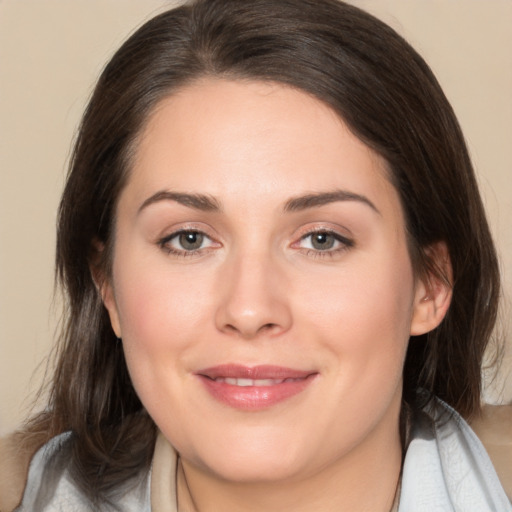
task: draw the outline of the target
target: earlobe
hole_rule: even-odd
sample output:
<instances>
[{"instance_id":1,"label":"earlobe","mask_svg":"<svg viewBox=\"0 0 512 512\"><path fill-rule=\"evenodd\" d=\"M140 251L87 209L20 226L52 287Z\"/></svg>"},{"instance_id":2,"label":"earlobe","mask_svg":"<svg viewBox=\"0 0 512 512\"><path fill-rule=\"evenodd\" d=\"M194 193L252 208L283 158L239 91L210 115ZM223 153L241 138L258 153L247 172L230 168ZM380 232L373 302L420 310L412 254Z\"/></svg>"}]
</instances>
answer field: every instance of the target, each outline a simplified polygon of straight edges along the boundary
<instances>
[{"instance_id":1,"label":"earlobe","mask_svg":"<svg viewBox=\"0 0 512 512\"><path fill-rule=\"evenodd\" d=\"M110 318L110 322L113 330L117 338L122 338L122 336L118 310L113 288L109 280L105 280L98 291L101 295L103 303L108 312Z\"/></svg>"},{"instance_id":2,"label":"earlobe","mask_svg":"<svg viewBox=\"0 0 512 512\"><path fill-rule=\"evenodd\" d=\"M100 242L96 241L93 244L92 251L94 255L90 260L90 272L98 293L101 297L103 303L108 312L112 328L117 337L122 338L118 311L113 288L110 278L106 276L102 268L101 259L104 249L104 244Z\"/></svg>"},{"instance_id":3,"label":"earlobe","mask_svg":"<svg viewBox=\"0 0 512 512\"><path fill-rule=\"evenodd\" d=\"M437 327L443 320L450 306L452 295L452 270L451 263L447 247L444 242L438 242L428 248L427 253L433 264L432 268L436 268L436 272L431 272L424 276L418 278L415 292L410 333L413 336L421 335L431 331Z\"/></svg>"}]
</instances>

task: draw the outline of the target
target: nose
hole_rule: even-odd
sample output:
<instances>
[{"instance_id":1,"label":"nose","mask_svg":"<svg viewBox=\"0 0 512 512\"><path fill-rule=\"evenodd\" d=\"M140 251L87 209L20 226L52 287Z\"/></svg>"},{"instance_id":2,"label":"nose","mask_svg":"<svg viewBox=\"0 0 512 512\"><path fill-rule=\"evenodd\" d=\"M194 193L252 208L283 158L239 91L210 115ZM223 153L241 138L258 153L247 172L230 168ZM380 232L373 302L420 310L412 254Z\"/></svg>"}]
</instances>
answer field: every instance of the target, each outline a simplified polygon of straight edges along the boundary
<instances>
[{"instance_id":1,"label":"nose","mask_svg":"<svg viewBox=\"0 0 512 512\"><path fill-rule=\"evenodd\" d=\"M292 326L292 317L284 272L279 267L278 263L272 261L270 255L245 254L226 264L221 277L222 281L219 287L218 304L215 321L218 329L225 333L236 335L244 339L253 339L263 334L267 336L274 337L287 331Z\"/></svg>"}]
</instances>

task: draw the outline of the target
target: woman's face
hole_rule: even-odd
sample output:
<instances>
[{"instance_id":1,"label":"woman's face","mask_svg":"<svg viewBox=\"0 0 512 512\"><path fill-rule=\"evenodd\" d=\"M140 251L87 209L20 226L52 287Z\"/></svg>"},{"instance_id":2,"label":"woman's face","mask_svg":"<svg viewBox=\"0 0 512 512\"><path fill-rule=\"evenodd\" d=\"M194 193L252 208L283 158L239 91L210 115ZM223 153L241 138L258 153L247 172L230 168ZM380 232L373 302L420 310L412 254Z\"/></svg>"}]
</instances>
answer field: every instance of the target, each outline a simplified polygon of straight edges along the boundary
<instances>
[{"instance_id":1,"label":"woman's face","mask_svg":"<svg viewBox=\"0 0 512 512\"><path fill-rule=\"evenodd\" d=\"M414 276L407 248L403 214L397 192L388 179L384 161L356 138L328 107L304 93L281 85L211 79L198 82L163 100L148 121L134 159L132 172L118 203L112 279L103 292L114 330L122 339L131 379L147 411L188 464L223 478L244 481L293 478L340 464L352 456L398 445L398 416L401 402L402 368L409 336L420 331L419 319L426 289Z\"/></svg>"}]
</instances>

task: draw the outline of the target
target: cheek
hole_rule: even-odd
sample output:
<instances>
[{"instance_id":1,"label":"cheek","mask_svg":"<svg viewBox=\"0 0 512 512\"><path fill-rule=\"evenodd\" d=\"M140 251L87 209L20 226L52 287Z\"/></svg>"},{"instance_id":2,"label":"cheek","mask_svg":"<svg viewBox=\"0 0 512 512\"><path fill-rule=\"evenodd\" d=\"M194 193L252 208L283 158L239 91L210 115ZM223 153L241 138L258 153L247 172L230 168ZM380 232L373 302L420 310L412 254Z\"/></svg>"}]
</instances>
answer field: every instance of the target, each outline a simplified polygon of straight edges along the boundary
<instances>
[{"instance_id":1,"label":"cheek","mask_svg":"<svg viewBox=\"0 0 512 512\"><path fill-rule=\"evenodd\" d=\"M124 351L129 372L136 390L145 406L152 415L166 404L161 403L165 398L174 397L173 401L178 404L181 391L182 378L186 373L188 357L194 346L199 332L207 325L205 319L211 306L205 302L212 294L204 277L190 272L178 272L169 269L164 258L158 257L145 258L133 250L131 258L122 258L114 273L115 292L121 325Z\"/></svg>"},{"instance_id":2,"label":"cheek","mask_svg":"<svg viewBox=\"0 0 512 512\"><path fill-rule=\"evenodd\" d=\"M296 296L307 296L308 300L302 302L300 316L312 332L323 333L323 339L333 354L341 363L349 356L351 361L357 361L359 365L354 365L355 371L362 371L361 368L372 364L376 367L392 366L401 369L401 364L409 337L414 289L414 280L407 253L398 250L386 258L359 258L357 262L337 271L335 275L305 282L302 290L297 290Z\"/></svg>"},{"instance_id":3,"label":"cheek","mask_svg":"<svg viewBox=\"0 0 512 512\"><path fill-rule=\"evenodd\" d=\"M182 403L181 397L185 394L183 377L186 375L188 355L193 348L198 334L205 325L205 316L211 306L204 301L213 294L204 292L206 284L203 276L196 276L192 273L171 271L160 256L156 258L145 258L133 250L131 258L123 258L114 270L115 292L122 332L123 346L129 372L136 391L144 405L152 417L158 418L170 409L178 416ZM163 423L172 421L168 419Z\"/></svg>"},{"instance_id":4,"label":"cheek","mask_svg":"<svg viewBox=\"0 0 512 512\"><path fill-rule=\"evenodd\" d=\"M117 271L116 282L120 284L115 289L116 299L122 328L123 336L135 343L150 346L154 344L162 343L166 345L179 343L181 337L201 324L202 316L204 312L204 301L208 294L203 293L206 285L204 280L200 283L196 277L191 273L176 272L154 262L145 263L135 258L133 264L128 261ZM182 336L176 336L179 332Z\"/></svg>"}]
</instances>

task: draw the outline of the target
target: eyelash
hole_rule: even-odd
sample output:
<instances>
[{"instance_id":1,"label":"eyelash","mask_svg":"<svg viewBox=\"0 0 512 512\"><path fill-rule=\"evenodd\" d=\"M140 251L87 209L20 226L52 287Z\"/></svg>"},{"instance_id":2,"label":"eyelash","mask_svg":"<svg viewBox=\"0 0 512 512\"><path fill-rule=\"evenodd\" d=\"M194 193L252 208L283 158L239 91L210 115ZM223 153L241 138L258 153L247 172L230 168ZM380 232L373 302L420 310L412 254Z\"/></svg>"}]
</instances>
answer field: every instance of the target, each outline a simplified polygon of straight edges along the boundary
<instances>
[{"instance_id":1,"label":"eyelash","mask_svg":"<svg viewBox=\"0 0 512 512\"><path fill-rule=\"evenodd\" d=\"M353 240L341 235L337 232L333 230L325 228L317 228L319 229L314 229L302 235L298 242L291 245L295 245L315 235L328 235L333 237L335 241L340 244L339 248L322 250L318 249L303 249L306 256L318 258L332 258L337 256L355 246L355 244Z\"/></svg>"},{"instance_id":2,"label":"eyelash","mask_svg":"<svg viewBox=\"0 0 512 512\"><path fill-rule=\"evenodd\" d=\"M339 248L325 250L310 248L302 248L302 251L306 256L318 258L332 258L346 251L354 246L354 241L332 230L324 228L320 228L309 231L301 236L299 240L290 246L300 248L296 246L303 241L315 235L325 235L332 236L336 242L340 244ZM187 258L200 256L209 251L212 247L199 248L194 250L178 249L171 246L170 243L181 235L198 235L202 236L212 244L216 243L207 234L202 231L194 229L181 229L158 240L157 245L168 254L177 257Z\"/></svg>"},{"instance_id":3,"label":"eyelash","mask_svg":"<svg viewBox=\"0 0 512 512\"><path fill-rule=\"evenodd\" d=\"M202 231L194 229L181 229L158 240L158 246L168 254L177 257L187 258L200 256L210 249L210 247L200 248L195 250L177 249L169 245L173 240L178 238L181 235L193 234L203 236L207 240L213 243L212 238Z\"/></svg>"}]
</instances>

